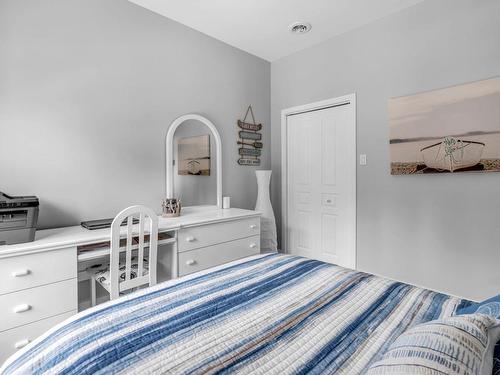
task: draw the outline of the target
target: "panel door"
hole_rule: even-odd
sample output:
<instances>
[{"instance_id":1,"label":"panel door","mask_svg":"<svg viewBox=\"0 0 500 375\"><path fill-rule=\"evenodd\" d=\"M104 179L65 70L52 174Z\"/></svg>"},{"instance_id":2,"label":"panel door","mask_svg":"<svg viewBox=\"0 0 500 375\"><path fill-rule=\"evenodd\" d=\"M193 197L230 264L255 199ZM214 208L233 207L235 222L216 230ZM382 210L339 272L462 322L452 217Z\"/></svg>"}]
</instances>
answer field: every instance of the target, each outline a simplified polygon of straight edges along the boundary
<instances>
[{"instance_id":1,"label":"panel door","mask_svg":"<svg viewBox=\"0 0 500 375\"><path fill-rule=\"evenodd\" d=\"M287 117L287 198L288 204L287 236L288 253L313 258L351 268L355 267L355 172L356 167L355 124L350 105L347 105L293 115Z\"/></svg>"}]
</instances>

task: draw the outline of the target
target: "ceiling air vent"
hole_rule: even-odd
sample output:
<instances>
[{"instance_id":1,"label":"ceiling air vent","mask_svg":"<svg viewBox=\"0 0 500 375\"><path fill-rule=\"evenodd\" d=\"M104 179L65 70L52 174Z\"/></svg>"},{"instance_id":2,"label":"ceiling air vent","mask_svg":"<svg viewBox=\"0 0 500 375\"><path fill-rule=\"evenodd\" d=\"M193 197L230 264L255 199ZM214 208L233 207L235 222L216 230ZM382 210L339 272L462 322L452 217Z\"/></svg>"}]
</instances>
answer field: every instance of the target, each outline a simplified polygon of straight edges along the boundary
<instances>
[{"instance_id":1,"label":"ceiling air vent","mask_svg":"<svg viewBox=\"0 0 500 375\"><path fill-rule=\"evenodd\" d=\"M290 32L294 34L303 34L308 33L311 29L311 24L306 22L298 22L291 24L289 27Z\"/></svg>"}]
</instances>

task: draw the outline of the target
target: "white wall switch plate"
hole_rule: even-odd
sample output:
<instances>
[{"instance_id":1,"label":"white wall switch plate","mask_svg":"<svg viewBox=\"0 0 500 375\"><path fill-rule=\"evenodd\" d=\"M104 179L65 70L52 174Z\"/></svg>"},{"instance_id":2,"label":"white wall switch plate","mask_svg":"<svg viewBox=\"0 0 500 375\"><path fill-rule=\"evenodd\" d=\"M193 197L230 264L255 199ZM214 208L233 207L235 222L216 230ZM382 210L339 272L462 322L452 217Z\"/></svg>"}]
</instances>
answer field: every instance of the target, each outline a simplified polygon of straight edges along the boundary
<instances>
[{"instance_id":1,"label":"white wall switch plate","mask_svg":"<svg viewBox=\"0 0 500 375\"><path fill-rule=\"evenodd\" d=\"M367 165L367 155L365 154L360 154L359 160L359 164L362 165Z\"/></svg>"}]
</instances>

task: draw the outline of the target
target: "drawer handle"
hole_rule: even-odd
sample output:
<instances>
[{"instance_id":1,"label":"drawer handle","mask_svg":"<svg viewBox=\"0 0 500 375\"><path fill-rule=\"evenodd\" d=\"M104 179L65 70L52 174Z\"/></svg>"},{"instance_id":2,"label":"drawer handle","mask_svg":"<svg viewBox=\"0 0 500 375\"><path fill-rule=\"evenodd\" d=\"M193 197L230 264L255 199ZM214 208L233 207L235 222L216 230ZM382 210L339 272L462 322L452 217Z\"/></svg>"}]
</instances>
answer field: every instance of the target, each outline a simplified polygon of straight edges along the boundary
<instances>
[{"instance_id":1,"label":"drawer handle","mask_svg":"<svg viewBox=\"0 0 500 375\"><path fill-rule=\"evenodd\" d=\"M252 242L249 246L251 249L252 247L252 249L257 247L257 244L253 243Z\"/></svg>"},{"instance_id":2,"label":"drawer handle","mask_svg":"<svg viewBox=\"0 0 500 375\"><path fill-rule=\"evenodd\" d=\"M13 312L16 313L22 313L30 310L31 308L32 307L28 304L22 304L13 308Z\"/></svg>"},{"instance_id":3,"label":"drawer handle","mask_svg":"<svg viewBox=\"0 0 500 375\"><path fill-rule=\"evenodd\" d=\"M30 270L28 269L21 269L23 270L19 270L12 272L12 276L15 277L21 277L26 276L30 274Z\"/></svg>"},{"instance_id":4,"label":"drawer handle","mask_svg":"<svg viewBox=\"0 0 500 375\"><path fill-rule=\"evenodd\" d=\"M256 229L257 227L257 225L256 224L252 224L251 226L250 224L250 229Z\"/></svg>"},{"instance_id":5,"label":"drawer handle","mask_svg":"<svg viewBox=\"0 0 500 375\"><path fill-rule=\"evenodd\" d=\"M189 242L193 242L197 239L195 237L191 236L190 236L186 238L186 241Z\"/></svg>"},{"instance_id":6,"label":"drawer handle","mask_svg":"<svg viewBox=\"0 0 500 375\"><path fill-rule=\"evenodd\" d=\"M30 340L28 339L24 339L19 341L14 344L15 349L20 349L24 347L30 343Z\"/></svg>"},{"instance_id":7,"label":"drawer handle","mask_svg":"<svg viewBox=\"0 0 500 375\"><path fill-rule=\"evenodd\" d=\"M196 264L196 261L191 259L186 261L186 265L191 266Z\"/></svg>"}]
</instances>

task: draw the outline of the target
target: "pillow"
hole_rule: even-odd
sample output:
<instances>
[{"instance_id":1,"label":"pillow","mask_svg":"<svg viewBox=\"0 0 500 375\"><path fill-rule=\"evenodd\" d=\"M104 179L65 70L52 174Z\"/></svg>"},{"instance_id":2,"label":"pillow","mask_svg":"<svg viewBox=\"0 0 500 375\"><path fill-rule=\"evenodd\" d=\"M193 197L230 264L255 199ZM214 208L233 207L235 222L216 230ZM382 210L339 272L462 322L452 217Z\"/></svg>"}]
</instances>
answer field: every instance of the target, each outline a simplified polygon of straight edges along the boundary
<instances>
[{"instance_id":1,"label":"pillow","mask_svg":"<svg viewBox=\"0 0 500 375\"><path fill-rule=\"evenodd\" d=\"M500 322L492 317L480 314L456 316L420 324L406 331L397 338L379 360L372 364L366 375L394 374L431 375L439 374L460 375L492 375L493 347L500 338Z\"/></svg>"},{"instance_id":2,"label":"pillow","mask_svg":"<svg viewBox=\"0 0 500 375\"><path fill-rule=\"evenodd\" d=\"M461 308L459 307L456 313L458 315L480 313L494 317L500 320L500 295L499 295L479 303L472 303L465 307Z\"/></svg>"},{"instance_id":3,"label":"pillow","mask_svg":"<svg viewBox=\"0 0 500 375\"><path fill-rule=\"evenodd\" d=\"M500 319L500 295L499 295L479 303L472 303L468 304L468 306L458 309L456 313L458 315L478 313L484 314ZM493 375L500 375L500 342L498 342L495 348L494 352Z\"/></svg>"}]
</instances>

